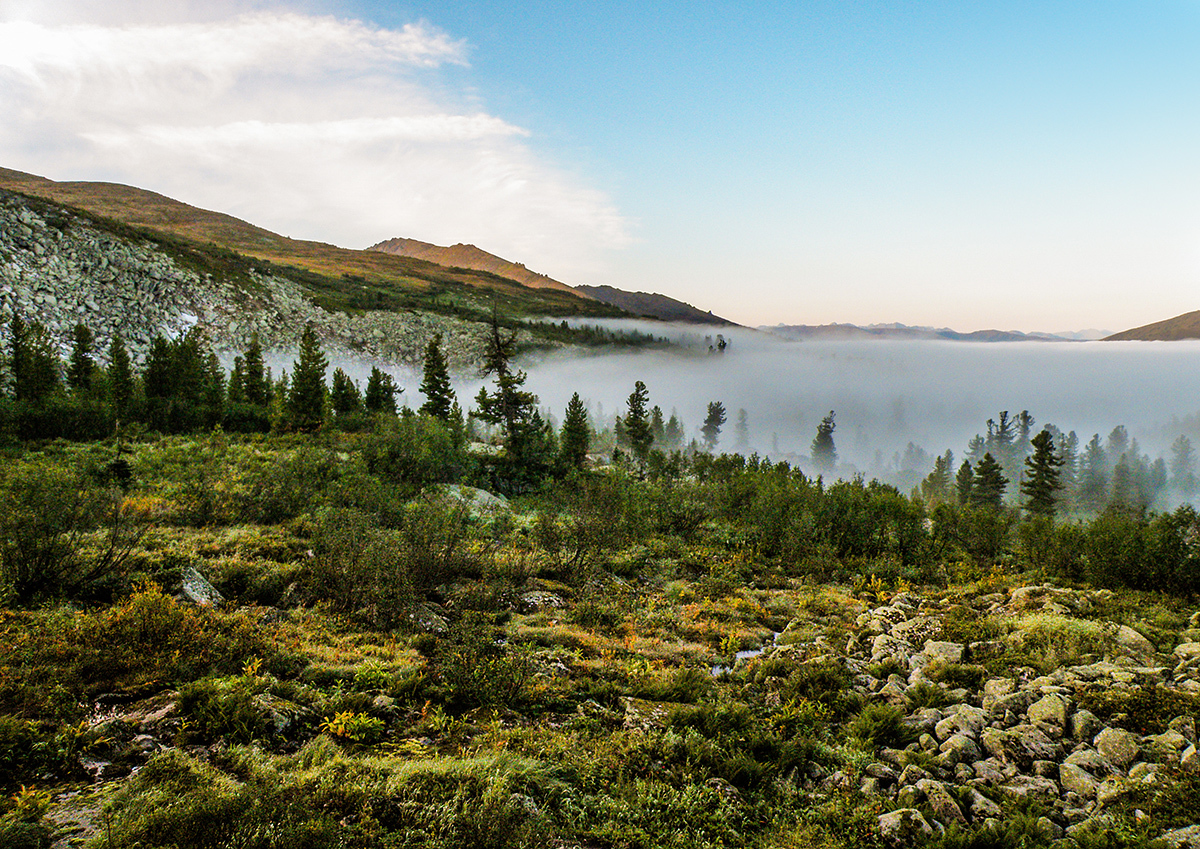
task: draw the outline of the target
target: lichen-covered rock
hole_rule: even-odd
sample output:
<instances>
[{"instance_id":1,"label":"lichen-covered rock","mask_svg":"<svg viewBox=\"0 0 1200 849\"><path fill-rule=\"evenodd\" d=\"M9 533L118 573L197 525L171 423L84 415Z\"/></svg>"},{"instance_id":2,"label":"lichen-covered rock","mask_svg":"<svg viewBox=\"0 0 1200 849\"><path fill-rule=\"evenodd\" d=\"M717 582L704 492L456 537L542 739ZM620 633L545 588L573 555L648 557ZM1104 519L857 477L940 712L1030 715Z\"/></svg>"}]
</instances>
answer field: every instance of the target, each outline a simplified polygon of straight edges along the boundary
<instances>
[{"instance_id":1,"label":"lichen-covered rock","mask_svg":"<svg viewBox=\"0 0 1200 849\"><path fill-rule=\"evenodd\" d=\"M1028 708L1028 718L1030 722L1041 726L1050 725L1054 726L1059 732L1066 727L1069 704L1068 700L1061 695L1052 693L1044 696Z\"/></svg>"},{"instance_id":2,"label":"lichen-covered rock","mask_svg":"<svg viewBox=\"0 0 1200 849\"><path fill-rule=\"evenodd\" d=\"M1094 799L1099 782L1089 773L1079 766L1065 762L1059 766L1059 781L1064 791L1074 792L1085 799Z\"/></svg>"},{"instance_id":3,"label":"lichen-covered rock","mask_svg":"<svg viewBox=\"0 0 1200 849\"><path fill-rule=\"evenodd\" d=\"M878 819L878 827L880 836L885 842L894 847L904 847L916 845L920 840L931 837L935 831L916 808L902 808L882 815Z\"/></svg>"},{"instance_id":4,"label":"lichen-covered rock","mask_svg":"<svg viewBox=\"0 0 1200 849\"><path fill-rule=\"evenodd\" d=\"M1095 748L1106 760L1118 767L1123 769L1133 762L1139 753L1141 748L1137 736L1128 731L1118 728L1106 728L1097 735L1094 741Z\"/></svg>"}]
</instances>

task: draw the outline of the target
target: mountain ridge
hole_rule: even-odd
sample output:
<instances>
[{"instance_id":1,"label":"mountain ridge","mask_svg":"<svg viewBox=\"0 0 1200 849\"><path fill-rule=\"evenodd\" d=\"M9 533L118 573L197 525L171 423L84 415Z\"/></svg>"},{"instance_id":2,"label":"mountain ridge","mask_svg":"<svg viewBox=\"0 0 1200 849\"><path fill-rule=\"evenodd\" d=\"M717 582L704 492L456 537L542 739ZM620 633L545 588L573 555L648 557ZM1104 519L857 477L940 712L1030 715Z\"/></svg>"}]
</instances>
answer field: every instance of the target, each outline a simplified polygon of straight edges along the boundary
<instances>
[{"instance_id":1,"label":"mountain ridge","mask_svg":"<svg viewBox=\"0 0 1200 849\"><path fill-rule=\"evenodd\" d=\"M1178 341L1200 339L1200 311L1191 311L1171 318L1122 331L1105 337L1103 341Z\"/></svg>"}]
</instances>

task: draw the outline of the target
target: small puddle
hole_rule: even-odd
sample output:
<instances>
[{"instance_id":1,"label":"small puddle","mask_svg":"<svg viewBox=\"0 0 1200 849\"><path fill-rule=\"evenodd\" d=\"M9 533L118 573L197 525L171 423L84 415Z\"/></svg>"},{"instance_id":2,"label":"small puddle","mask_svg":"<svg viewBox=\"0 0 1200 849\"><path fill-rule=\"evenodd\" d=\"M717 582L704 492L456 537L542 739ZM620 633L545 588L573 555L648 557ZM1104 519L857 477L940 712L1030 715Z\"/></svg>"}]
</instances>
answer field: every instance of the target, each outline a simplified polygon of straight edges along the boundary
<instances>
[{"instance_id":1,"label":"small puddle","mask_svg":"<svg viewBox=\"0 0 1200 849\"><path fill-rule=\"evenodd\" d=\"M711 675L715 677L728 672L732 672L739 662L753 658L760 655L769 648L774 647L776 638L783 632L773 632L769 641L765 642L760 648L740 651L736 653L733 666L719 665L714 665L711 670Z\"/></svg>"}]
</instances>

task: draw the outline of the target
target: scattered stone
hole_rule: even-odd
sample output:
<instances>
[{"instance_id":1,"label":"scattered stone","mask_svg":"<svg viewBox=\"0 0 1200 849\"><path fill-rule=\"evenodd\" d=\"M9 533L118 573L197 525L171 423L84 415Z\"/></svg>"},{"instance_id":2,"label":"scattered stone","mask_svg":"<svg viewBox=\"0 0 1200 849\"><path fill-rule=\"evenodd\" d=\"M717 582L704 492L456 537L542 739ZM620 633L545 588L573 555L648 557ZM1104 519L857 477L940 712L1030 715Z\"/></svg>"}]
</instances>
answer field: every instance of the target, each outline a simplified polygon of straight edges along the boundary
<instances>
[{"instance_id":1,"label":"scattered stone","mask_svg":"<svg viewBox=\"0 0 1200 849\"><path fill-rule=\"evenodd\" d=\"M893 847L905 847L915 845L923 839L931 837L935 831L916 808L902 808L879 816L878 823L880 837Z\"/></svg>"},{"instance_id":2,"label":"scattered stone","mask_svg":"<svg viewBox=\"0 0 1200 849\"><path fill-rule=\"evenodd\" d=\"M1097 735L1094 742L1097 751L1109 762L1122 769L1134 761L1140 751L1140 745L1136 736L1130 732L1120 728L1106 728Z\"/></svg>"}]
</instances>

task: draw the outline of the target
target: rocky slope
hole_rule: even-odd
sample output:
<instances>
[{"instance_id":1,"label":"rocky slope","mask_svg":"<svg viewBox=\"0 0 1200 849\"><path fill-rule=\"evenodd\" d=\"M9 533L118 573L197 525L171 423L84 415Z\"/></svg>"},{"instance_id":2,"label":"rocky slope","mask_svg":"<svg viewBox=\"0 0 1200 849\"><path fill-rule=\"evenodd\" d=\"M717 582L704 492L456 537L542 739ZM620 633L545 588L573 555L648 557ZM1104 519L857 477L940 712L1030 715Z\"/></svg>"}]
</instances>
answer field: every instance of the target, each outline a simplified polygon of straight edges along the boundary
<instances>
[{"instance_id":1,"label":"rocky slope","mask_svg":"<svg viewBox=\"0 0 1200 849\"><path fill-rule=\"evenodd\" d=\"M40 322L65 346L75 323L85 322L96 335L101 349L119 331L136 357L144 353L156 333L175 335L198 326L217 349L241 350L257 335L266 348L292 349L306 322L312 321L329 349L395 363L418 363L427 342L438 332L445 335L448 358L458 370L478 362L484 325L430 313L410 311L336 312L319 308L297 282L278 274L253 268L222 268L206 264L204 255L181 253L178 246L156 241L73 212L61 206L0 190L0 326L5 326L14 314Z\"/></svg>"},{"instance_id":2,"label":"rocky slope","mask_svg":"<svg viewBox=\"0 0 1200 849\"><path fill-rule=\"evenodd\" d=\"M828 790L857 788L864 796L885 798L891 811L879 817L880 833L898 847L956 825L977 827L1001 815L996 800L1033 800L1049 811L1042 824L1046 834L1059 837L1107 827L1120 804L1162 791L1183 776L1200 774L1195 714L1200 702L1200 612L1194 613L1181 643L1165 655L1133 628L1086 618L1113 596L1108 590L1078 591L1044 585L980 595L966 604L903 593L859 613L844 647L821 635L810 641L791 637L811 623L793 622L774 647L752 663L763 664L780 657L834 660L855 674L855 688L866 700L888 703L903 712L903 724L917 742L894 748L883 746L861 770L814 776ZM1042 672L1032 666L1015 665L999 675L984 673L986 661L1016 649L1037 653L1086 632L1103 654L1071 658ZM961 642L942 639L947 618L965 616L1014 622L1014 629L998 639ZM1166 833L1167 846L1200 846L1199 825ZM1133 709L1154 706L1141 715Z\"/></svg>"}]
</instances>

